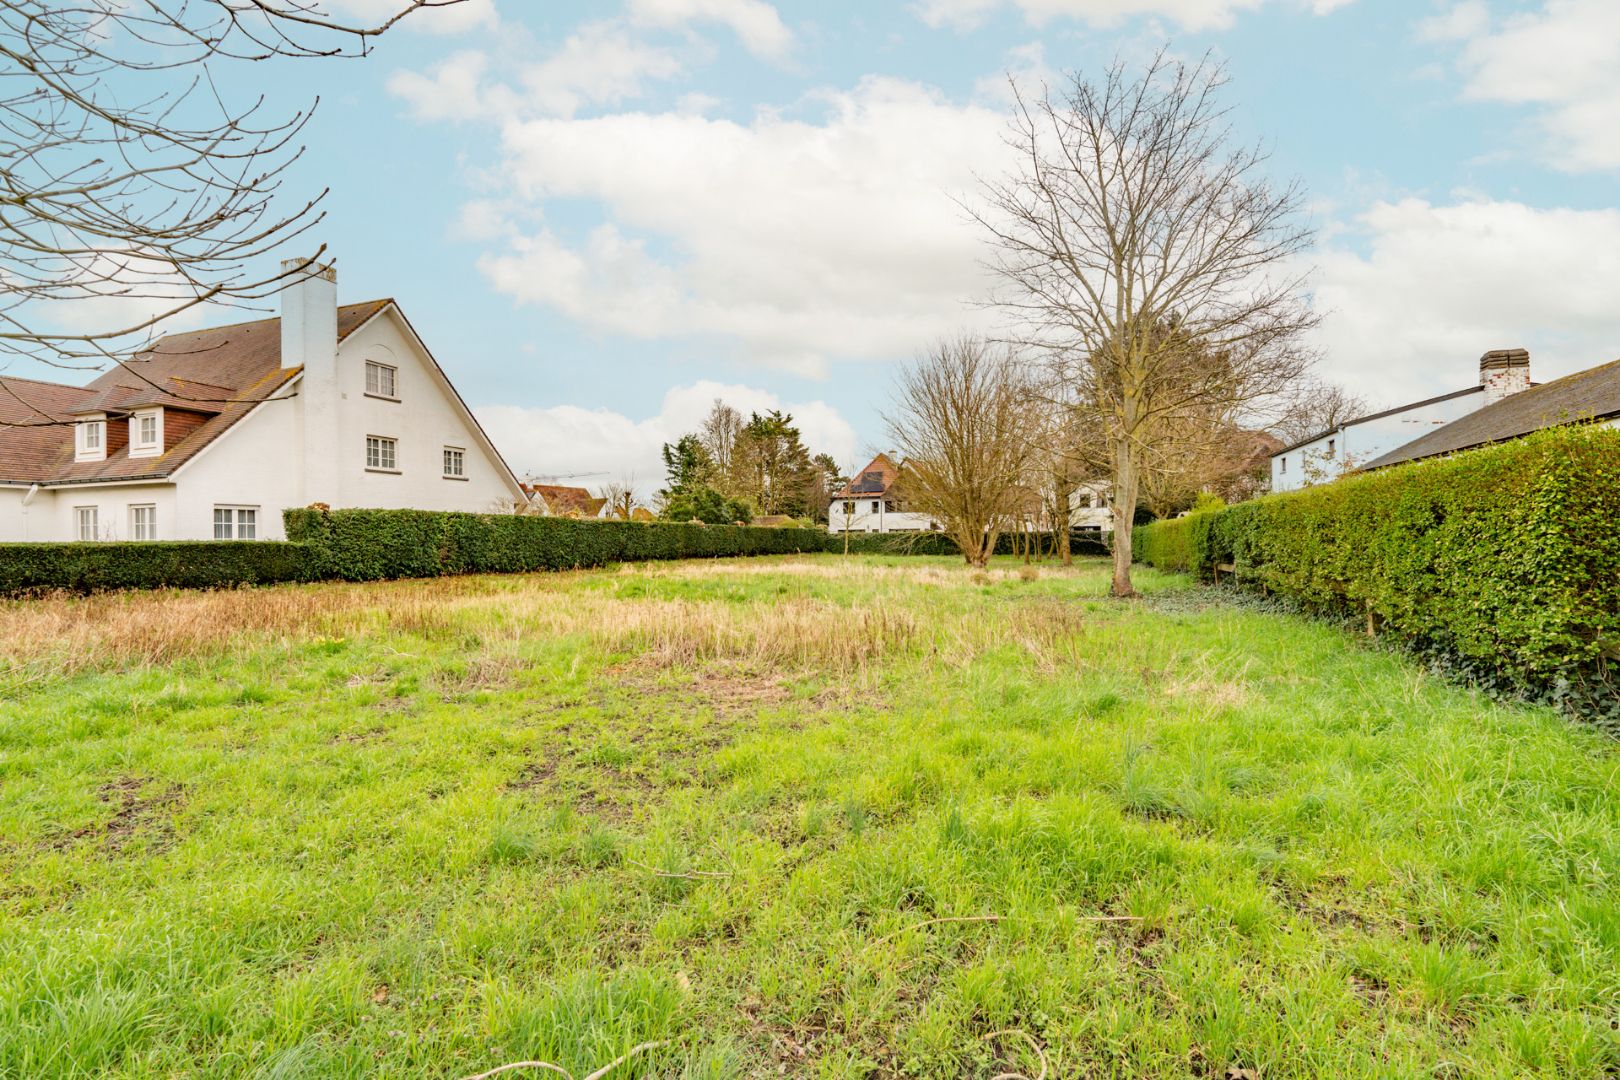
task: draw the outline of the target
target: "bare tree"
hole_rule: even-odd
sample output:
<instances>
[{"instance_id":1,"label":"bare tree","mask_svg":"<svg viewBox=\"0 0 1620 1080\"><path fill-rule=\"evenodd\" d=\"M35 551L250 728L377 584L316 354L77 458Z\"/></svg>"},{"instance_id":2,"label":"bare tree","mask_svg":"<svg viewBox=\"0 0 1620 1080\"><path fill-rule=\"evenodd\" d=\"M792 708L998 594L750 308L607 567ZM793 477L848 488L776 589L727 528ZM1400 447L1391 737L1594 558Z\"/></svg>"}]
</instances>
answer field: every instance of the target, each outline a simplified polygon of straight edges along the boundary
<instances>
[{"instance_id":1,"label":"bare tree","mask_svg":"<svg viewBox=\"0 0 1620 1080\"><path fill-rule=\"evenodd\" d=\"M710 412L703 421L699 437L714 463L718 478L717 486L728 496L734 497L739 493L734 490L734 459L738 441L746 423L740 412L719 399L715 399Z\"/></svg>"},{"instance_id":2,"label":"bare tree","mask_svg":"<svg viewBox=\"0 0 1620 1080\"><path fill-rule=\"evenodd\" d=\"M939 343L900 376L896 406L888 419L891 436L904 459L904 486L911 507L934 516L957 544L969 566L985 567L1000 535L1022 511L1035 452L1031 436L1028 391L1021 368L980 339L965 336Z\"/></svg>"},{"instance_id":3,"label":"bare tree","mask_svg":"<svg viewBox=\"0 0 1620 1080\"><path fill-rule=\"evenodd\" d=\"M1338 385L1318 380L1302 382L1291 394L1272 430L1287 445L1299 443L1370 413L1373 409L1368 400L1345 390Z\"/></svg>"},{"instance_id":4,"label":"bare tree","mask_svg":"<svg viewBox=\"0 0 1620 1080\"><path fill-rule=\"evenodd\" d=\"M616 520L632 520L634 511L643 504L636 491L634 476L630 475L605 485L601 490L601 496L605 501L606 516Z\"/></svg>"},{"instance_id":5,"label":"bare tree","mask_svg":"<svg viewBox=\"0 0 1620 1080\"><path fill-rule=\"evenodd\" d=\"M393 14L372 25L343 23L309 0L0 0L0 274L0 356L23 357L71 368L120 362L149 345L164 321L196 305L252 302L323 256L320 250L291 271L268 270L267 254L320 222L323 192L282 202L287 170L302 152L296 142L316 103L280 116L269 115L264 98L228 103L211 77L219 63L366 55L373 41L414 11L456 5L465 0L398 0Z\"/></svg>"},{"instance_id":6,"label":"bare tree","mask_svg":"<svg viewBox=\"0 0 1620 1080\"><path fill-rule=\"evenodd\" d=\"M1015 338L1039 349L1073 406L1094 416L1111 460L1115 595L1131 596L1131 534L1144 458L1156 425L1183 412L1237 409L1287 388L1309 364L1299 336L1316 322L1304 299L1304 280L1290 267L1312 238L1298 219L1302 197L1297 185L1274 189L1261 174L1266 157L1259 150L1234 148L1217 97L1225 74L1208 60L1188 67L1159 54L1137 78L1117 61L1099 84L1074 76L1057 99L1047 92L1033 102L1018 91L1009 143L1021 163L1009 177L985 183L988 206L975 212L994 248L993 266L1006 286L996 300L1010 317Z\"/></svg>"}]
</instances>

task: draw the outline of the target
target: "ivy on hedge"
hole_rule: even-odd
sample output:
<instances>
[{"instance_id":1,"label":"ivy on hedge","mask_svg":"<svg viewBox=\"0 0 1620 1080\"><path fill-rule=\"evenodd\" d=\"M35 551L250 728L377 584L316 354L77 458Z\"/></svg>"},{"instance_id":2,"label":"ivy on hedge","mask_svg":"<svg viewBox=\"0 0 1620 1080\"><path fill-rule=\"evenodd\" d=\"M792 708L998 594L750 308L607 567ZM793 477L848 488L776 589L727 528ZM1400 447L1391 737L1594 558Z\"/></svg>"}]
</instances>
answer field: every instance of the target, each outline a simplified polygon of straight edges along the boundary
<instances>
[{"instance_id":1,"label":"ivy on hedge","mask_svg":"<svg viewBox=\"0 0 1620 1080\"><path fill-rule=\"evenodd\" d=\"M1151 565L1209 576L1217 566L1230 565L1240 583L1262 586L1318 609L1364 613L1387 629L1447 651L1528 690L1589 674L1620 654L1620 431L1586 424L1550 429L1520 440L1432 461L1420 462L1139 528L1134 534L1134 557Z\"/></svg>"}]
</instances>

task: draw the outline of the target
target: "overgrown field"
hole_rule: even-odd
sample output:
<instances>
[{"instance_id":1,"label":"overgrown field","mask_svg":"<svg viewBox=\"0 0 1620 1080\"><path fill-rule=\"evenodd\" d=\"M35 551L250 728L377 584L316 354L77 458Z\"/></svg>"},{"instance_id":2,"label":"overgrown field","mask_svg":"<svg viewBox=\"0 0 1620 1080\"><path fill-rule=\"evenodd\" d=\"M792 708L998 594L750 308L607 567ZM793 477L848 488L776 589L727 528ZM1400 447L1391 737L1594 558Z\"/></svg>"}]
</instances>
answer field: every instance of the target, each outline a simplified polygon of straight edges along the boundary
<instances>
[{"instance_id":1,"label":"overgrown field","mask_svg":"<svg viewBox=\"0 0 1620 1080\"><path fill-rule=\"evenodd\" d=\"M1023 574L1012 561L973 577L948 560L822 556L632 566L580 573L0 603L0 1077L463 1077L514 1061L552 1061L580 1078L647 1042L609 1076L1077 1076L1602 1077L1620 1074L1620 746L1547 711L1494 704L1328 626L1236 606L1177 577L1143 573L1144 602L1108 601L1102 562Z\"/></svg>"}]
</instances>

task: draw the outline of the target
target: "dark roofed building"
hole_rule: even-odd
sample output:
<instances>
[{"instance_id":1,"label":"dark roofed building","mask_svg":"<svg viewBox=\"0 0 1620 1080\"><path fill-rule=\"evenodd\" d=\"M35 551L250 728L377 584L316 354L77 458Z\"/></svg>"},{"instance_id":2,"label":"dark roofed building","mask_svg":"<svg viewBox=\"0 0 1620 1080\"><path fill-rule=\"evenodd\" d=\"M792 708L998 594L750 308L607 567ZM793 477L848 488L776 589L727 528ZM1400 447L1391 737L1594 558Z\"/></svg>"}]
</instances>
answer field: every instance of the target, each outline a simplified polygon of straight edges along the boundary
<instances>
[{"instance_id":1,"label":"dark roofed building","mask_svg":"<svg viewBox=\"0 0 1620 1080\"><path fill-rule=\"evenodd\" d=\"M1375 469L1452 453L1524 436L1543 428L1576 422L1620 420L1620 359L1515 393L1413 440L1367 463L1364 468Z\"/></svg>"},{"instance_id":2,"label":"dark roofed building","mask_svg":"<svg viewBox=\"0 0 1620 1080\"><path fill-rule=\"evenodd\" d=\"M887 454L879 453L868 465L853 476L845 486L832 493L829 508L828 526L830 532L914 532L936 530L939 524L929 515L910 511L904 503L904 468Z\"/></svg>"}]
</instances>

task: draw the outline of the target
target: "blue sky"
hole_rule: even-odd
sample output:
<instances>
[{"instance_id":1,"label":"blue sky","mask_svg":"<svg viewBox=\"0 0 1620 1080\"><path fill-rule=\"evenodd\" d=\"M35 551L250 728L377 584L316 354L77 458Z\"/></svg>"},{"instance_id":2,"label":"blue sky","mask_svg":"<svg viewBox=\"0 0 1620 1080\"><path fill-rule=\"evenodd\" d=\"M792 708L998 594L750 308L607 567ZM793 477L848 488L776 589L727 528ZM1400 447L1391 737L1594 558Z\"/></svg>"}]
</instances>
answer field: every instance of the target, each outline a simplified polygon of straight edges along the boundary
<instances>
[{"instance_id":1,"label":"blue sky","mask_svg":"<svg viewBox=\"0 0 1620 1080\"><path fill-rule=\"evenodd\" d=\"M395 295L519 472L633 474L644 493L657 487L656 444L694 423L717 393L746 409L782 404L800 415L812 440L852 467L884 444L882 412L897 364L938 336L987 317L969 301L983 289L979 239L952 198L972 198L974 175L997 172L1007 73L1031 83L1147 55L1163 45L1188 58L1210 51L1228 65L1233 127L1272 146L1275 176L1303 180L1321 238L1313 257L1325 375L1385 404L1469 384L1481 351L1523 344L1542 379L1620 356L1620 90L1620 3L1598 0L919 0L915 3L663 0L584 3L478 0L461 12L419 14L363 61L263 64L230 77L289 108L321 95L294 187L332 187L319 237L336 253L344 300ZM349 11L381 10L387 0L338 0Z\"/></svg>"}]
</instances>

